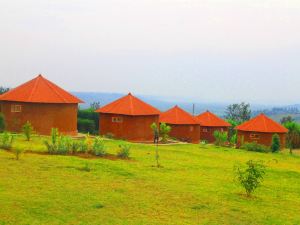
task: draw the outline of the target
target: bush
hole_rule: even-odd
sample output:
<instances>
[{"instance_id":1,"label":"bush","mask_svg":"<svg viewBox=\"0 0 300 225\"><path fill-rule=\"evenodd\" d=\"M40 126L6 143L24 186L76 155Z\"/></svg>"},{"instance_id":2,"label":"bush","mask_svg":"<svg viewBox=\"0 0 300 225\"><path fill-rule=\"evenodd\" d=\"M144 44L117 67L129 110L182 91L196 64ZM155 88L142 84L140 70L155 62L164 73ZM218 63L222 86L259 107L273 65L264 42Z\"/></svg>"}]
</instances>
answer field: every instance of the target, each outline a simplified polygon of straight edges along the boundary
<instances>
[{"instance_id":1,"label":"bush","mask_svg":"<svg viewBox=\"0 0 300 225\"><path fill-rule=\"evenodd\" d=\"M281 146L280 143L280 138L278 134L274 134L272 137L272 141L271 150L273 152L277 152L279 151Z\"/></svg>"},{"instance_id":2,"label":"bush","mask_svg":"<svg viewBox=\"0 0 300 225\"><path fill-rule=\"evenodd\" d=\"M119 145L120 150L119 151L117 155L119 157L124 159L128 159L130 155L130 151L131 147L130 145L122 144L123 145Z\"/></svg>"},{"instance_id":3,"label":"bush","mask_svg":"<svg viewBox=\"0 0 300 225\"><path fill-rule=\"evenodd\" d=\"M235 135L232 135L229 141L231 146L235 146L237 142L237 134L233 134Z\"/></svg>"},{"instance_id":4,"label":"bush","mask_svg":"<svg viewBox=\"0 0 300 225\"><path fill-rule=\"evenodd\" d=\"M12 148L13 140L14 140L14 136L11 134L7 132L3 132L5 133L1 134L0 139L0 148L7 150L10 150Z\"/></svg>"},{"instance_id":5,"label":"bush","mask_svg":"<svg viewBox=\"0 0 300 225\"><path fill-rule=\"evenodd\" d=\"M105 156L106 154L106 148L104 144L103 140L98 137L96 137L92 146L92 154L96 155L97 156Z\"/></svg>"},{"instance_id":6,"label":"bush","mask_svg":"<svg viewBox=\"0 0 300 225\"><path fill-rule=\"evenodd\" d=\"M213 133L215 140L215 145L218 146L224 146L227 141L228 136L227 133L228 132L222 132L218 130L214 131L214 135Z\"/></svg>"},{"instance_id":7,"label":"bush","mask_svg":"<svg viewBox=\"0 0 300 225\"><path fill-rule=\"evenodd\" d=\"M1 112L0 114L0 132L3 132L5 129L5 125L6 127L5 123L5 119L3 114Z\"/></svg>"},{"instance_id":8,"label":"bush","mask_svg":"<svg viewBox=\"0 0 300 225\"><path fill-rule=\"evenodd\" d=\"M58 154L63 155L76 153L79 148L79 143L75 141L73 141L71 137L67 136L62 136L64 135L59 136L58 131L58 129L54 128L52 128L51 135L51 142L45 140L44 143L46 146L49 154Z\"/></svg>"},{"instance_id":9,"label":"bush","mask_svg":"<svg viewBox=\"0 0 300 225\"><path fill-rule=\"evenodd\" d=\"M28 121L23 125L22 129L23 133L26 138L27 141L30 141L33 129L33 128L30 122Z\"/></svg>"},{"instance_id":10,"label":"bush","mask_svg":"<svg viewBox=\"0 0 300 225\"><path fill-rule=\"evenodd\" d=\"M257 189L263 180L265 173L265 166L261 161L257 161L249 160L246 164L246 166L236 166L235 169L236 178L239 183L245 190L248 197L250 197L253 192Z\"/></svg>"},{"instance_id":11,"label":"bush","mask_svg":"<svg viewBox=\"0 0 300 225\"><path fill-rule=\"evenodd\" d=\"M166 143L169 136L170 130L171 132L171 127L169 126L165 123L161 123L160 126L159 135L161 136L163 144L164 143Z\"/></svg>"},{"instance_id":12,"label":"bush","mask_svg":"<svg viewBox=\"0 0 300 225\"><path fill-rule=\"evenodd\" d=\"M248 151L260 152L265 153L270 152L270 150L267 146L259 144L257 142L254 142L250 143L246 143L240 147L242 148L240 149L244 149Z\"/></svg>"}]
</instances>

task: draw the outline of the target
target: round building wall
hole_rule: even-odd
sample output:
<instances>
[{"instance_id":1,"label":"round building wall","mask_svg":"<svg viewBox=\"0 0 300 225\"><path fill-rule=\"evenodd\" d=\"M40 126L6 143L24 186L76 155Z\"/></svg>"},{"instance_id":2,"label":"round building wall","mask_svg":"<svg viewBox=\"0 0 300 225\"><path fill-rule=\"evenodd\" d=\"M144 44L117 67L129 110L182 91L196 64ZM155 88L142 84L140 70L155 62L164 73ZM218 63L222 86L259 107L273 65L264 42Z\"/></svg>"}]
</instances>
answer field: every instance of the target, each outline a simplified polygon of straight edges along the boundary
<instances>
[{"instance_id":1,"label":"round building wall","mask_svg":"<svg viewBox=\"0 0 300 225\"><path fill-rule=\"evenodd\" d=\"M59 104L37 103L11 102L1 101L1 110L5 117L6 125L6 130L17 133L22 131L22 126L28 121L33 125L34 130L37 134L46 135L50 135L52 128L58 128L60 133L67 135L77 135L77 118L78 104Z\"/></svg>"}]
</instances>

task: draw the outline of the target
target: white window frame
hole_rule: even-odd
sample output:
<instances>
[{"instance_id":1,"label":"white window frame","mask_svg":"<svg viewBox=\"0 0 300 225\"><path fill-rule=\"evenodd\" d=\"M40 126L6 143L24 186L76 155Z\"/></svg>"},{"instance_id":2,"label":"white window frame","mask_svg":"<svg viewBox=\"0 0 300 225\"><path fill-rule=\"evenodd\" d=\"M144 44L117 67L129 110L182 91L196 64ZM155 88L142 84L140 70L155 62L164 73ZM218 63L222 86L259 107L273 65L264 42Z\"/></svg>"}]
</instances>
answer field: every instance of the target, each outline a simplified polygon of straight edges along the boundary
<instances>
[{"instance_id":1,"label":"white window frame","mask_svg":"<svg viewBox=\"0 0 300 225\"><path fill-rule=\"evenodd\" d=\"M22 111L22 105L13 104L12 106L11 104L11 112L14 113L21 113Z\"/></svg>"},{"instance_id":2,"label":"white window frame","mask_svg":"<svg viewBox=\"0 0 300 225\"><path fill-rule=\"evenodd\" d=\"M112 117L112 122L115 123L122 123L123 122L123 118L121 117Z\"/></svg>"}]
</instances>

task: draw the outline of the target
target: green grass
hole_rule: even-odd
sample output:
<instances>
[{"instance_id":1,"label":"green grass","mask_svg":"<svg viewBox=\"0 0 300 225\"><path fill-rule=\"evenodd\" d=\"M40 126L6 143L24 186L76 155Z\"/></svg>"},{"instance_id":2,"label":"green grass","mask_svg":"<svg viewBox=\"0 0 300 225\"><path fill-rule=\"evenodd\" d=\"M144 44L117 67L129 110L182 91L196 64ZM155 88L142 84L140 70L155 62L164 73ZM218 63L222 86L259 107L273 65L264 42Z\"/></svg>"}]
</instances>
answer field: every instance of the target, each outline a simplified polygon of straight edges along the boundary
<instances>
[{"instance_id":1,"label":"green grass","mask_svg":"<svg viewBox=\"0 0 300 225\"><path fill-rule=\"evenodd\" d=\"M213 146L208 146L204 149L196 145L183 145L163 146L159 147L162 168L155 168L155 147L149 145L133 144L131 151L132 160L85 159L73 156L54 156L25 153L19 161L15 160L12 153L0 150L0 224L106 224L143 224L147 225L164 224L300 224L300 156L290 156L286 153L274 154L255 153L227 148L217 148ZM258 159L263 160L267 163L268 167L264 182L251 199L246 198L242 188L233 182L233 168L236 163L244 163L250 159ZM34 137L31 142L26 142L22 136L17 136L15 146L29 150L41 152L46 151L41 137ZM123 141L105 141L109 153L116 154L119 150L118 146Z\"/></svg>"}]
</instances>

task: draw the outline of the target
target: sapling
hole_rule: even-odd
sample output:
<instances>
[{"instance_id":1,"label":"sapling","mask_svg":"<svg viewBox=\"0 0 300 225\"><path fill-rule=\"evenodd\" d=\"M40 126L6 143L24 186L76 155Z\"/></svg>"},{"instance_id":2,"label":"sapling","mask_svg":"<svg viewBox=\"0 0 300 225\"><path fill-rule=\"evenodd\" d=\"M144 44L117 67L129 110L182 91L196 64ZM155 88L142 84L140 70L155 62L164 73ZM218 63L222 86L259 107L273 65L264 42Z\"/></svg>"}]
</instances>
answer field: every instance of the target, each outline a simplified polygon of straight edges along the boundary
<instances>
[{"instance_id":1,"label":"sapling","mask_svg":"<svg viewBox=\"0 0 300 225\"><path fill-rule=\"evenodd\" d=\"M248 198L249 197L250 197L253 192L259 187L262 182L264 178L266 168L262 161L256 161L250 160L246 162L246 166L235 166L234 170L235 170L236 179L239 183L245 190Z\"/></svg>"},{"instance_id":2,"label":"sapling","mask_svg":"<svg viewBox=\"0 0 300 225\"><path fill-rule=\"evenodd\" d=\"M23 125L22 129L23 133L26 138L27 141L30 141L31 140L31 136L33 131L33 128L30 122L28 121Z\"/></svg>"}]
</instances>

